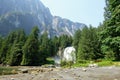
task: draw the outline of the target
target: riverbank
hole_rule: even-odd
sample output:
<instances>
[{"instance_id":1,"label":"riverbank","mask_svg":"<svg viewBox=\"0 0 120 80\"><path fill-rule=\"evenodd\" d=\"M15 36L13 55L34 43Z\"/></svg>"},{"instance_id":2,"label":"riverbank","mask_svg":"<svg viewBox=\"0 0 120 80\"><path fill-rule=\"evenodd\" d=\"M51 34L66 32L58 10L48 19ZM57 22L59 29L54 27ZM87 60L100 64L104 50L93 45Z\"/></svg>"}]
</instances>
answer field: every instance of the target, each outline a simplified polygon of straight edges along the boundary
<instances>
[{"instance_id":1,"label":"riverbank","mask_svg":"<svg viewBox=\"0 0 120 80\"><path fill-rule=\"evenodd\" d=\"M102 67L92 68L88 67L84 68L86 67L80 68L68 68L70 69L66 68L65 69L61 68L49 68L33 67L24 67L23 69L29 70L27 69L31 70L31 71L24 73L20 73L13 75L6 75L0 76L0 80L120 80L120 67L110 66L108 67Z\"/></svg>"}]
</instances>

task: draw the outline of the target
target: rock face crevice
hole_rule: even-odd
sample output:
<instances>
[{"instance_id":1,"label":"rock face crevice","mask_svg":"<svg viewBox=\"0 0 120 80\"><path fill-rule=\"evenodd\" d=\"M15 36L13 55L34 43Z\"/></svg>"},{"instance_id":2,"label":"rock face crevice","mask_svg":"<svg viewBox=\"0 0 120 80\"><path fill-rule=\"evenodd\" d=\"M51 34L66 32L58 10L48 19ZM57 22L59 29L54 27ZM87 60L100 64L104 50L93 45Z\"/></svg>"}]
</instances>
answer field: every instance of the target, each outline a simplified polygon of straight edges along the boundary
<instances>
[{"instance_id":1,"label":"rock face crevice","mask_svg":"<svg viewBox=\"0 0 120 80\"><path fill-rule=\"evenodd\" d=\"M3 35L7 35L10 31L20 28L24 29L26 33L29 33L31 30L33 26L38 26L40 30L41 34L45 31L47 31L50 37L51 36L59 36L63 34L71 35L72 36L76 30L81 29L85 26L85 24L79 23L75 23L67 19L64 19L60 17L56 16L52 16L52 14L50 12L49 8L45 7L41 1L39 0L18 0L20 1L16 0L0 0L0 34Z\"/></svg>"}]
</instances>

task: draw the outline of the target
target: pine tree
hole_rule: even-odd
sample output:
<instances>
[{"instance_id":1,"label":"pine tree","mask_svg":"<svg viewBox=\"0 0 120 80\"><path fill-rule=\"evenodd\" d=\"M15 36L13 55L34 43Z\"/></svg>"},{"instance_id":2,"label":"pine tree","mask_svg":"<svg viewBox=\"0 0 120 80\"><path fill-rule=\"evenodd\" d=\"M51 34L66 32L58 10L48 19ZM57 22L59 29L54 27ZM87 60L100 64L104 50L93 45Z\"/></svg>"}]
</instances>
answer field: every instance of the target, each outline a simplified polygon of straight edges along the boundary
<instances>
[{"instance_id":1,"label":"pine tree","mask_svg":"<svg viewBox=\"0 0 120 80\"><path fill-rule=\"evenodd\" d=\"M80 40L81 34L81 30L80 29L76 31L73 38L73 45L75 48L77 53L78 49L78 45Z\"/></svg>"},{"instance_id":2,"label":"pine tree","mask_svg":"<svg viewBox=\"0 0 120 80\"><path fill-rule=\"evenodd\" d=\"M20 64L22 60L22 54L23 56L22 50L22 46L24 46L20 43L14 43L10 51L10 56L9 54L10 58L8 62L8 64L12 66L16 66L20 65Z\"/></svg>"},{"instance_id":3,"label":"pine tree","mask_svg":"<svg viewBox=\"0 0 120 80\"><path fill-rule=\"evenodd\" d=\"M2 53L3 43L4 39L0 36L0 47L1 45L0 50L0 62L1 64L3 62L2 57L3 59L2 55L3 57Z\"/></svg>"},{"instance_id":4,"label":"pine tree","mask_svg":"<svg viewBox=\"0 0 120 80\"><path fill-rule=\"evenodd\" d=\"M88 38L89 38L88 34L89 32L88 31L88 27L84 27L82 30L81 37L79 44L77 56L77 61L82 60L88 59L88 55L89 57L88 52L87 50L89 49L88 46L88 41L89 43Z\"/></svg>"},{"instance_id":5,"label":"pine tree","mask_svg":"<svg viewBox=\"0 0 120 80\"><path fill-rule=\"evenodd\" d=\"M72 41L73 41L72 37L67 35L61 35L59 38L59 43L61 48L63 49L67 47L72 45Z\"/></svg>"},{"instance_id":6,"label":"pine tree","mask_svg":"<svg viewBox=\"0 0 120 80\"><path fill-rule=\"evenodd\" d=\"M20 64L22 60L22 54L23 56L22 48L25 42L26 37L25 36L25 32L22 30L17 30L16 33L16 37L14 42L12 46L10 52L10 56L9 54L10 57L8 61L8 64L11 65L15 66L20 65Z\"/></svg>"},{"instance_id":7,"label":"pine tree","mask_svg":"<svg viewBox=\"0 0 120 80\"><path fill-rule=\"evenodd\" d=\"M106 0L107 7L106 5L106 7L107 11L104 13L109 13L109 18L108 15L105 15L105 20L103 26L104 24L104 29L101 33L102 42L103 46L102 44L102 49L104 53L111 53L109 54L104 54L107 55L111 56L110 55L113 57L114 54L114 59L116 60L120 60L120 18L119 20L120 16L120 1L118 0Z\"/></svg>"},{"instance_id":8,"label":"pine tree","mask_svg":"<svg viewBox=\"0 0 120 80\"><path fill-rule=\"evenodd\" d=\"M42 34L40 42L41 43L40 46L40 50L43 55L44 59L45 61L47 57L50 56L50 51L49 53L50 47L49 42L48 33L46 32L43 33L45 34Z\"/></svg>"},{"instance_id":9,"label":"pine tree","mask_svg":"<svg viewBox=\"0 0 120 80\"><path fill-rule=\"evenodd\" d=\"M7 37L6 36L3 42L2 41L2 46L0 50L0 62L6 64L7 64L10 57L9 54L10 56L10 50L12 45L13 45L15 38L15 31L11 32L10 32Z\"/></svg>"},{"instance_id":10,"label":"pine tree","mask_svg":"<svg viewBox=\"0 0 120 80\"><path fill-rule=\"evenodd\" d=\"M59 38L55 36L55 37L52 38L53 49L52 47L53 52L52 56L55 56L57 53L59 49Z\"/></svg>"},{"instance_id":11,"label":"pine tree","mask_svg":"<svg viewBox=\"0 0 120 80\"><path fill-rule=\"evenodd\" d=\"M98 39L96 31L96 29L91 26L88 28L89 27L85 27L82 29L81 36L79 43L77 55L77 61L82 60L91 60L99 58L98 56L98 52L97 47L98 49Z\"/></svg>"},{"instance_id":12,"label":"pine tree","mask_svg":"<svg viewBox=\"0 0 120 80\"><path fill-rule=\"evenodd\" d=\"M24 46L23 47L23 53L21 65L25 65L29 66L34 65L39 65L40 64L39 59L40 56L38 55L40 54L39 51L39 42L38 38L39 34L38 36L39 31L38 27L34 27L32 30L31 34L29 35L27 40Z\"/></svg>"},{"instance_id":13,"label":"pine tree","mask_svg":"<svg viewBox=\"0 0 120 80\"><path fill-rule=\"evenodd\" d=\"M3 39L1 35L0 37L0 45L2 48L2 43Z\"/></svg>"}]
</instances>

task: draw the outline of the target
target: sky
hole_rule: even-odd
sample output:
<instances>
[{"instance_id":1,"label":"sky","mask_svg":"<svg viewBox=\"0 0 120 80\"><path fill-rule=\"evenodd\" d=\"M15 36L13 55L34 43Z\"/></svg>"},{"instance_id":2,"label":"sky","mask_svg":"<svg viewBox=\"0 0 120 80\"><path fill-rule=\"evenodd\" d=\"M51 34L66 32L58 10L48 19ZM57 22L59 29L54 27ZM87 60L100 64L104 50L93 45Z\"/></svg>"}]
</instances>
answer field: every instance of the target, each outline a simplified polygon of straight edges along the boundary
<instances>
[{"instance_id":1,"label":"sky","mask_svg":"<svg viewBox=\"0 0 120 80\"><path fill-rule=\"evenodd\" d=\"M60 17L69 19L74 22L77 22L86 24L87 26L91 25L95 27L97 27L100 23L100 22L102 23L104 19L103 14L104 14L105 0L41 0L44 5L49 8L51 13L52 13L53 16L60 16Z\"/></svg>"}]
</instances>

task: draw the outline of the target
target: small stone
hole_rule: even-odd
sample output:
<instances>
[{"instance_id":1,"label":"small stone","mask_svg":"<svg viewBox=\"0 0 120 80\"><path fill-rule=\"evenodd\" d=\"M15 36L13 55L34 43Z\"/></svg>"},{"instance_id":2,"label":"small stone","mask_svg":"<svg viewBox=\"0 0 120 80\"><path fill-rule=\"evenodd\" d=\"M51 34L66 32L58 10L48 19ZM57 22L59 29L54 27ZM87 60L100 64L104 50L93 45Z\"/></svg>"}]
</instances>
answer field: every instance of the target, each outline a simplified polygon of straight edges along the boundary
<instances>
[{"instance_id":1,"label":"small stone","mask_svg":"<svg viewBox=\"0 0 120 80\"><path fill-rule=\"evenodd\" d=\"M18 72L16 70L12 70L12 73L15 74Z\"/></svg>"},{"instance_id":2,"label":"small stone","mask_svg":"<svg viewBox=\"0 0 120 80\"><path fill-rule=\"evenodd\" d=\"M68 71L65 71L66 74Z\"/></svg>"},{"instance_id":3,"label":"small stone","mask_svg":"<svg viewBox=\"0 0 120 80\"><path fill-rule=\"evenodd\" d=\"M50 80L58 80L60 79L53 78Z\"/></svg>"},{"instance_id":4,"label":"small stone","mask_svg":"<svg viewBox=\"0 0 120 80\"><path fill-rule=\"evenodd\" d=\"M32 80L34 77L35 76L32 76Z\"/></svg>"},{"instance_id":5,"label":"small stone","mask_svg":"<svg viewBox=\"0 0 120 80\"><path fill-rule=\"evenodd\" d=\"M38 72L36 71L32 71L31 74L38 74Z\"/></svg>"},{"instance_id":6,"label":"small stone","mask_svg":"<svg viewBox=\"0 0 120 80\"><path fill-rule=\"evenodd\" d=\"M77 76L80 77L80 75Z\"/></svg>"},{"instance_id":7,"label":"small stone","mask_svg":"<svg viewBox=\"0 0 120 80\"><path fill-rule=\"evenodd\" d=\"M76 75L74 72L73 75Z\"/></svg>"},{"instance_id":8,"label":"small stone","mask_svg":"<svg viewBox=\"0 0 120 80\"><path fill-rule=\"evenodd\" d=\"M50 70L49 68L49 71L53 71L52 67Z\"/></svg>"},{"instance_id":9,"label":"small stone","mask_svg":"<svg viewBox=\"0 0 120 80\"><path fill-rule=\"evenodd\" d=\"M76 77L74 78L78 80L80 78Z\"/></svg>"},{"instance_id":10,"label":"small stone","mask_svg":"<svg viewBox=\"0 0 120 80\"><path fill-rule=\"evenodd\" d=\"M11 80L15 80L15 78L11 78Z\"/></svg>"},{"instance_id":11,"label":"small stone","mask_svg":"<svg viewBox=\"0 0 120 80\"><path fill-rule=\"evenodd\" d=\"M21 72L24 73L28 73L28 70L26 69L22 69Z\"/></svg>"},{"instance_id":12,"label":"small stone","mask_svg":"<svg viewBox=\"0 0 120 80\"><path fill-rule=\"evenodd\" d=\"M84 68L82 70L85 72L88 70Z\"/></svg>"}]
</instances>

